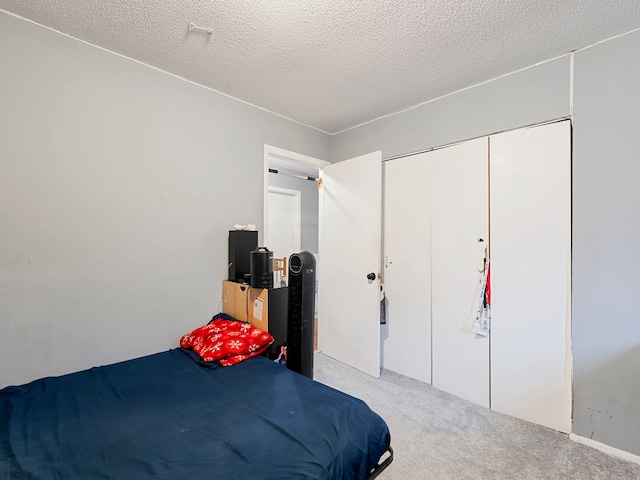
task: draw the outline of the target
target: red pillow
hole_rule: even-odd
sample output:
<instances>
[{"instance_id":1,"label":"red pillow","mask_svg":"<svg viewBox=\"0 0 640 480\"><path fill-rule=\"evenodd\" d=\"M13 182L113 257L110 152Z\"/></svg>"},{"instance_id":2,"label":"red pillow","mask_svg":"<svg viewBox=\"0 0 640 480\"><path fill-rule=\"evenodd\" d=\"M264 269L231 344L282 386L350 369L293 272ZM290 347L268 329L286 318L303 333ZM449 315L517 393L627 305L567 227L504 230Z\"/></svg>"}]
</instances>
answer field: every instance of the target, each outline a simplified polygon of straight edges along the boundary
<instances>
[{"instance_id":1,"label":"red pillow","mask_svg":"<svg viewBox=\"0 0 640 480\"><path fill-rule=\"evenodd\" d=\"M204 326L198 328L190 333L183 336L180 340L181 347L193 349L205 362L219 361L222 366L229 366L262 353L273 343L274 339L271 335L245 322L221 319L217 319Z\"/></svg>"}]
</instances>

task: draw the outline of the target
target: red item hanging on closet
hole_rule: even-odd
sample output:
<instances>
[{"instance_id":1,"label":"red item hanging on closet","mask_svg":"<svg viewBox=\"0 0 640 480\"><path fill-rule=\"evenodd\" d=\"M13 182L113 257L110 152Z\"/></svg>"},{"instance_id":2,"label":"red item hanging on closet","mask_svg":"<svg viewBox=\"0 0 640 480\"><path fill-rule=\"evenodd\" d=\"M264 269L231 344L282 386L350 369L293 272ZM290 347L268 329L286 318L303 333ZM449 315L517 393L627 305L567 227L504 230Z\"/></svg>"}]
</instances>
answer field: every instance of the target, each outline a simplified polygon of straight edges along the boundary
<instances>
[{"instance_id":1,"label":"red item hanging on closet","mask_svg":"<svg viewBox=\"0 0 640 480\"><path fill-rule=\"evenodd\" d=\"M491 290L490 269L490 263L487 267L487 274L485 290L485 294L486 304L487 306L491 306Z\"/></svg>"}]
</instances>

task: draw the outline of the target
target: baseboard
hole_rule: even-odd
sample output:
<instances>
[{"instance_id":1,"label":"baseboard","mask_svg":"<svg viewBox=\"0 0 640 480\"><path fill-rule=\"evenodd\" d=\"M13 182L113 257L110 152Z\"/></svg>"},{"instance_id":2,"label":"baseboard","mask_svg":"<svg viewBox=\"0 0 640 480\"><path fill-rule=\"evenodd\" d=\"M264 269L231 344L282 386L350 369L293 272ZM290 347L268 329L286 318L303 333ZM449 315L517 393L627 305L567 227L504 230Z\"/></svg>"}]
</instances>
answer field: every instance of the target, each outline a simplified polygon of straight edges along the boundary
<instances>
[{"instance_id":1,"label":"baseboard","mask_svg":"<svg viewBox=\"0 0 640 480\"><path fill-rule=\"evenodd\" d=\"M638 464L640 464L640 456L610 446L594 440L571 433L569 436L570 439L578 443L580 443L596 449L610 455Z\"/></svg>"}]
</instances>

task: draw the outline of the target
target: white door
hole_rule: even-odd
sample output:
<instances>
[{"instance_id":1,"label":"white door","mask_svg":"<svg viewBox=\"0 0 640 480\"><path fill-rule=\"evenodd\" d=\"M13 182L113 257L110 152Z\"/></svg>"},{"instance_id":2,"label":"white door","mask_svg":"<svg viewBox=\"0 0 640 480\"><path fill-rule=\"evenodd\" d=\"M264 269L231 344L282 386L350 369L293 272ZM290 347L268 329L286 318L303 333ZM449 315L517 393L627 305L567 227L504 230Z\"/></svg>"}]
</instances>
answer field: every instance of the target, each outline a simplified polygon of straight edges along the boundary
<instances>
[{"instance_id":1,"label":"white door","mask_svg":"<svg viewBox=\"0 0 640 480\"><path fill-rule=\"evenodd\" d=\"M433 343L432 349L433 386L474 402L489 408L489 338L472 333L480 294L484 251L488 244L488 138L481 138L431 152L429 158L432 165L431 189L432 203L432 333Z\"/></svg>"},{"instance_id":2,"label":"white door","mask_svg":"<svg viewBox=\"0 0 640 480\"><path fill-rule=\"evenodd\" d=\"M571 137L569 120L549 125L503 133L491 137L490 159L491 193L491 272L492 286L491 363L492 409L564 432L571 431L570 274L571 193Z\"/></svg>"},{"instance_id":3,"label":"white door","mask_svg":"<svg viewBox=\"0 0 640 480\"><path fill-rule=\"evenodd\" d=\"M382 360L384 368L431 384L431 194L430 189L431 167L429 152L384 162L384 228L385 272L384 279L387 305L387 324L383 327Z\"/></svg>"},{"instance_id":4,"label":"white door","mask_svg":"<svg viewBox=\"0 0 640 480\"><path fill-rule=\"evenodd\" d=\"M381 152L375 152L324 167L322 180L319 258L323 281L318 291L319 347L325 354L375 377L380 376L380 284L378 278L381 256L381 202L382 188L381 181L382 161ZM367 274L374 274L376 278L372 281L367 279Z\"/></svg>"},{"instance_id":5,"label":"white door","mask_svg":"<svg viewBox=\"0 0 640 480\"><path fill-rule=\"evenodd\" d=\"M288 257L293 253L300 251L301 247L301 192L297 190L274 187L269 187L268 202L268 239L269 243L267 247L274 252L274 258Z\"/></svg>"}]
</instances>

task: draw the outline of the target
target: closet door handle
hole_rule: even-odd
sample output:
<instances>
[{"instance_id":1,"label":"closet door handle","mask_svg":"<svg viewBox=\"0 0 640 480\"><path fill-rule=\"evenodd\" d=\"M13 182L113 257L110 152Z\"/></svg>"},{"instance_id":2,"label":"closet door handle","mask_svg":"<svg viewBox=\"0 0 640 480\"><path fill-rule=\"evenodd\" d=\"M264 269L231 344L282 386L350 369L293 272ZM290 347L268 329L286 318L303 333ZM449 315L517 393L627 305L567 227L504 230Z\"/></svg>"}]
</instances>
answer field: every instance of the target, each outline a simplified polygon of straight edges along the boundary
<instances>
[{"instance_id":1,"label":"closet door handle","mask_svg":"<svg viewBox=\"0 0 640 480\"><path fill-rule=\"evenodd\" d=\"M367 275L367 279L370 281L374 281L376 278L375 272L374 274L373 272L368 274Z\"/></svg>"}]
</instances>

